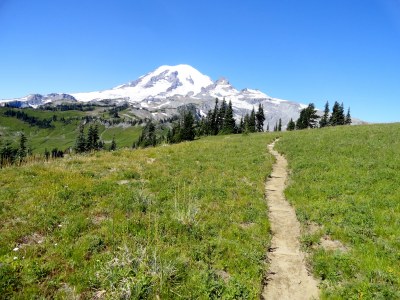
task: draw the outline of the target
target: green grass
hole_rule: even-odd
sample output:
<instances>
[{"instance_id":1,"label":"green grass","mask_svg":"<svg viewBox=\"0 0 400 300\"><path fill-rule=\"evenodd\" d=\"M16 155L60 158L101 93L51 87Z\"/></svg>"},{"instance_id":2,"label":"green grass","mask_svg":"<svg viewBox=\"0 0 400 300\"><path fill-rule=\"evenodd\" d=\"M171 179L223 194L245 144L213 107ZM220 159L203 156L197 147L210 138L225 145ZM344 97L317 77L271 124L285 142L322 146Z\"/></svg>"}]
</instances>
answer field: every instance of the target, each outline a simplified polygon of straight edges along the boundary
<instances>
[{"instance_id":1,"label":"green grass","mask_svg":"<svg viewBox=\"0 0 400 300\"><path fill-rule=\"evenodd\" d=\"M108 300L129 297L136 299L153 299L158 296L162 299L258 299L265 268L265 255L270 239L264 191L265 178L270 173L273 159L266 149L267 144L275 137L271 134L244 135L210 137L188 143L137 150L123 150L70 157L45 163L3 169L0 173L0 296L8 298L32 299L36 298L69 299L78 296L87 300L103 294Z\"/></svg>"},{"instance_id":2,"label":"green grass","mask_svg":"<svg viewBox=\"0 0 400 300\"><path fill-rule=\"evenodd\" d=\"M285 133L277 145L278 149L287 156L291 171L290 184L286 191L287 198L294 206L300 221L304 224L317 223L321 228L314 233L304 233L303 244L310 253L310 259L315 277L322 279L323 298L332 299L400 299L400 175L400 124L389 125L349 126ZM319 239L325 234L335 240L339 240L347 247L347 251L338 251L325 250L317 246Z\"/></svg>"}]
</instances>

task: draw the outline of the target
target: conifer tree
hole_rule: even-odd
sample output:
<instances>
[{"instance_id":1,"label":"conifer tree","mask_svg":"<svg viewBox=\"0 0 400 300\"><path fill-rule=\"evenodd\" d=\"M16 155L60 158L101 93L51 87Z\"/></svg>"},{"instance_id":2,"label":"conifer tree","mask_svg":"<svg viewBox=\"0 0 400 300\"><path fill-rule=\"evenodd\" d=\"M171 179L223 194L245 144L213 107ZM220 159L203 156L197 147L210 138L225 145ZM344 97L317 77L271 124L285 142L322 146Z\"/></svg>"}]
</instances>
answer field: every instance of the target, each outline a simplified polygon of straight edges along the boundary
<instances>
[{"instance_id":1,"label":"conifer tree","mask_svg":"<svg viewBox=\"0 0 400 300\"><path fill-rule=\"evenodd\" d=\"M344 125L345 123L345 118L343 106L343 103L340 105L336 100L332 109L332 113L329 122L331 126Z\"/></svg>"},{"instance_id":2,"label":"conifer tree","mask_svg":"<svg viewBox=\"0 0 400 300\"><path fill-rule=\"evenodd\" d=\"M267 127L266 131L269 132L270 130L269 126L269 122L267 123Z\"/></svg>"},{"instance_id":3,"label":"conifer tree","mask_svg":"<svg viewBox=\"0 0 400 300\"><path fill-rule=\"evenodd\" d=\"M214 109L212 113L211 126L212 135L217 135L218 133L218 118L219 112L218 103L219 101L217 97L215 100L215 105Z\"/></svg>"},{"instance_id":4,"label":"conifer tree","mask_svg":"<svg viewBox=\"0 0 400 300\"><path fill-rule=\"evenodd\" d=\"M27 147L26 145L27 139L24 133L21 133L20 136L19 143L19 147L17 153L20 162L22 162L24 160L27 155Z\"/></svg>"},{"instance_id":5,"label":"conifer tree","mask_svg":"<svg viewBox=\"0 0 400 300\"><path fill-rule=\"evenodd\" d=\"M48 148L45 148L44 156L45 156L46 161L48 161L50 156L50 152L46 149Z\"/></svg>"},{"instance_id":6,"label":"conifer tree","mask_svg":"<svg viewBox=\"0 0 400 300\"><path fill-rule=\"evenodd\" d=\"M186 111L183 116L182 128L181 129L180 136L180 140L183 141L190 141L194 139L195 135L194 128L193 129L194 122L194 118L191 112L190 111Z\"/></svg>"},{"instance_id":7,"label":"conifer tree","mask_svg":"<svg viewBox=\"0 0 400 300\"><path fill-rule=\"evenodd\" d=\"M282 122L281 118L279 118L278 127L277 126L277 131L282 131Z\"/></svg>"},{"instance_id":8,"label":"conifer tree","mask_svg":"<svg viewBox=\"0 0 400 300\"><path fill-rule=\"evenodd\" d=\"M219 109L217 116L217 134L221 131L222 131L224 123L224 119L226 112L227 108L227 104L225 98L224 98Z\"/></svg>"},{"instance_id":9,"label":"conifer tree","mask_svg":"<svg viewBox=\"0 0 400 300\"><path fill-rule=\"evenodd\" d=\"M110 151L115 151L117 149L117 145L115 139L115 135L113 135L113 137L110 147Z\"/></svg>"},{"instance_id":10,"label":"conifer tree","mask_svg":"<svg viewBox=\"0 0 400 300\"><path fill-rule=\"evenodd\" d=\"M290 131L296 130L295 129L295 125L296 127L295 123L292 118L291 118L287 126L287 130Z\"/></svg>"},{"instance_id":11,"label":"conifer tree","mask_svg":"<svg viewBox=\"0 0 400 300\"><path fill-rule=\"evenodd\" d=\"M265 119L264 110L262 105L260 102L257 113L256 114L256 128L258 132L263 132L263 128Z\"/></svg>"},{"instance_id":12,"label":"conifer tree","mask_svg":"<svg viewBox=\"0 0 400 300\"><path fill-rule=\"evenodd\" d=\"M346 125L351 125L352 122L350 112L350 107L349 107L346 115L345 122Z\"/></svg>"},{"instance_id":13,"label":"conifer tree","mask_svg":"<svg viewBox=\"0 0 400 300\"><path fill-rule=\"evenodd\" d=\"M84 132L84 127L85 126L81 125L79 127L79 132L75 143L74 150L78 153L82 153L86 151L86 140Z\"/></svg>"},{"instance_id":14,"label":"conifer tree","mask_svg":"<svg viewBox=\"0 0 400 300\"><path fill-rule=\"evenodd\" d=\"M147 123L143 129L142 133L139 138L137 142L135 143L133 147L135 148L140 147L144 147L155 146L157 141L155 131L155 126L151 121Z\"/></svg>"},{"instance_id":15,"label":"conifer tree","mask_svg":"<svg viewBox=\"0 0 400 300\"><path fill-rule=\"evenodd\" d=\"M324 113L319 123L321 128L325 127L329 125L329 112L330 114L329 106L329 102L327 101L325 105L324 112Z\"/></svg>"},{"instance_id":16,"label":"conifer tree","mask_svg":"<svg viewBox=\"0 0 400 300\"><path fill-rule=\"evenodd\" d=\"M237 132L239 133L243 133L245 129L245 126L243 116L242 116L240 120L239 126Z\"/></svg>"},{"instance_id":17,"label":"conifer tree","mask_svg":"<svg viewBox=\"0 0 400 300\"><path fill-rule=\"evenodd\" d=\"M87 148L86 146L87 151L97 150L98 145L98 141L97 124L96 126L90 125L88 130L87 141Z\"/></svg>"},{"instance_id":18,"label":"conifer tree","mask_svg":"<svg viewBox=\"0 0 400 300\"><path fill-rule=\"evenodd\" d=\"M251 132L250 129L250 118L249 114L246 113L245 117L244 118L244 131L242 132L247 133Z\"/></svg>"},{"instance_id":19,"label":"conifer tree","mask_svg":"<svg viewBox=\"0 0 400 300\"><path fill-rule=\"evenodd\" d=\"M298 129L315 128L317 124L317 119L320 117L316 114L316 110L315 107L313 103L310 103L307 108L302 109L300 112L300 116L298 120L296 122L296 129Z\"/></svg>"},{"instance_id":20,"label":"conifer tree","mask_svg":"<svg viewBox=\"0 0 400 300\"><path fill-rule=\"evenodd\" d=\"M248 129L249 127L249 132L255 132L256 130L256 119L254 106L250 114L249 118Z\"/></svg>"},{"instance_id":21,"label":"conifer tree","mask_svg":"<svg viewBox=\"0 0 400 300\"><path fill-rule=\"evenodd\" d=\"M236 125L235 120L233 116L233 112L232 103L230 100L229 102L225 112L223 124L222 133L227 134L231 134L235 132L235 129Z\"/></svg>"}]
</instances>

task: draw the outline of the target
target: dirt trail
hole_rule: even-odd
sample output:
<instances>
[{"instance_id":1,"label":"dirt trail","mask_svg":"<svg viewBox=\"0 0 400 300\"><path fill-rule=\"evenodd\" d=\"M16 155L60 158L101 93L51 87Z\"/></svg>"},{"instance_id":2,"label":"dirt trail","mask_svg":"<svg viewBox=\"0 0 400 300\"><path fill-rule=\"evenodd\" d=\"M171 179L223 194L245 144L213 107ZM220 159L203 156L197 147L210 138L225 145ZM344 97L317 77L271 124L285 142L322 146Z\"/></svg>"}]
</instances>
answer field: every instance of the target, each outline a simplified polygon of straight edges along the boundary
<instances>
[{"instance_id":1,"label":"dirt trail","mask_svg":"<svg viewBox=\"0 0 400 300\"><path fill-rule=\"evenodd\" d=\"M274 142L268 146L270 152L275 156L276 160L272 173L266 184L266 194L269 210L269 217L271 225L271 230L273 235L268 256L270 263L270 268L268 272L267 281L263 291L262 298L267 300L272 299L283 299L287 300L292 299L301 300L318 299L319 292L317 286L317 281L307 273L305 262L305 256L300 250L300 225L296 217L295 211L286 200L283 193L287 177L287 163L286 159L273 149L276 142Z\"/></svg>"}]
</instances>

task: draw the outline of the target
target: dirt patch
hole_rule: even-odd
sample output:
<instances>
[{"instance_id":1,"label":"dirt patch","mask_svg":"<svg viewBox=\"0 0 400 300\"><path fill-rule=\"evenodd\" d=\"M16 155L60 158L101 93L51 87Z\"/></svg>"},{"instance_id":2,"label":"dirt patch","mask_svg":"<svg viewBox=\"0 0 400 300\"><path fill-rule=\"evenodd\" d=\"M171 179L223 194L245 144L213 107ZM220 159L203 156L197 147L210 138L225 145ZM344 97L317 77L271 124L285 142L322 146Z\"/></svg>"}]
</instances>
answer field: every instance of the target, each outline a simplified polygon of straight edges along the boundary
<instances>
[{"instance_id":1,"label":"dirt patch","mask_svg":"<svg viewBox=\"0 0 400 300\"><path fill-rule=\"evenodd\" d=\"M249 223L240 223L239 226L243 229L247 229L252 227L256 224L252 222L247 222Z\"/></svg>"},{"instance_id":2,"label":"dirt patch","mask_svg":"<svg viewBox=\"0 0 400 300\"><path fill-rule=\"evenodd\" d=\"M153 164L156 160L155 158L150 158L148 159L147 160L148 165L149 164Z\"/></svg>"},{"instance_id":3,"label":"dirt patch","mask_svg":"<svg viewBox=\"0 0 400 300\"><path fill-rule=\"evenodd\" d=\"M305 259L305 254L300 251L300 225L296 217L295 211L286 200L283 193L287 179L287 163L286 159L273 149L275 143L271 143L268 147L270 151L275 157L276 161L271 174L266 183L266 197L269 209L269 217L271 225L272 236L271 246L268 252L268 258L270 265L261 299L297 299L301 300L318 299L319 291L317 287L318 283L307 271Z\"/></svg>"},{"instance_id":4,"label":"dirt patch","mask_svg":"<svg viewBox=\"0 0 400 300\"><path fill-rule=\"evenodd\" d=\"M23 237L18 240L18 244L20 248L22 248L26 246L28 246L36 244L42 244L44 241L44 236L38 233L33 233L33 234L26 236Z\"/></svg>"},{"instance_id":5,"label":"dirt patch","mask_svg":"<svg viewBox=\"0 0 400 300\"><path fill-rule=\"evenodd\" d=\"M321 237L320 242L320 246L324 249L330 251L334 251L347 252L348 250L340 241L336 240L332 240L330 236L324 235L326 236Z\"/></svg>"},{"instance_id":6,"label":"dirt patch","mask_svg":"<svg viewBox=\"0 0 400 300\"><path fill-rule=\"evenodd\" d=\"M95 215L92 219L92 223L96 225L98 225L102 223L104 221L108 219L108 216L103 214L99 214L101 215Z\"/></svg>"},{"instance_id":7,"label":"dirt patch","mask_svg":"<svg viewBox=\"0 0 400 300\"><path fill-rule=\"evenodd\" d=\"M231 276L228 272L222 270L218 270L217 272L216 270L216 274L226 283L230 280Z\"/></svg>"},{"instance_id":8,"label":"dirt patch","mask_svg":"<svg viewBox=\"0 0 400 300\"><path fill-rule=\"evenodd\" d=\"M119 180L121 181L117 181L117 184L121 185L125 185L129 183L131 181L127 180Z\"/></svg>"},{"instance_id":9,"label":"dirt patch","mask_svg":"<svg viewBox=\"0 0 400 300\"><path fill-rule=\"evenodd\" d=\"M305 233L312 235L317 233L321 231L323 228L322 226L314 222L308 222L305 227Z\"/></svg>"}]
</instances>

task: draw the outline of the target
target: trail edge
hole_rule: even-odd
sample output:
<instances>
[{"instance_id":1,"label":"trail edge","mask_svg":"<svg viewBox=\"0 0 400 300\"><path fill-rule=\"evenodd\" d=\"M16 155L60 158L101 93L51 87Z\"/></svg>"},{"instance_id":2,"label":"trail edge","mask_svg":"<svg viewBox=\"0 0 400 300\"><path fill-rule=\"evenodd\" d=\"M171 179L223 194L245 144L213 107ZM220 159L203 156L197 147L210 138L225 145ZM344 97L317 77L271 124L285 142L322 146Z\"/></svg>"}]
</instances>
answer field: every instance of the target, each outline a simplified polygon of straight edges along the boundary
<instances>
[{"instance_id":1,"label":"trail edge","mask_svg":"<svg viewBox=\"0 0 400 300\"><path fill-rule=\"evenodd\" d=\"M301 300L319 299L318 282L308 273L305 262L305 255L300 249L300 226L293 208L284 197L284 190L288 176L286 159L276 151L274 149L276 140L268 146L270 153L275 156L276 162L273 167L272 173L266 182L266 198L268 205L272 235L271 246L268 252L268 259L270 263L269 269L261 297L261 299L268 300L283 299L288 300L292 299Z\"/></svg>"}]
</instances>

